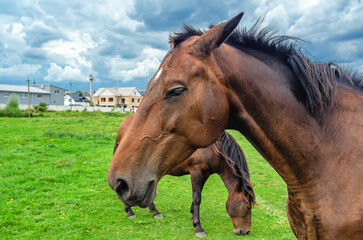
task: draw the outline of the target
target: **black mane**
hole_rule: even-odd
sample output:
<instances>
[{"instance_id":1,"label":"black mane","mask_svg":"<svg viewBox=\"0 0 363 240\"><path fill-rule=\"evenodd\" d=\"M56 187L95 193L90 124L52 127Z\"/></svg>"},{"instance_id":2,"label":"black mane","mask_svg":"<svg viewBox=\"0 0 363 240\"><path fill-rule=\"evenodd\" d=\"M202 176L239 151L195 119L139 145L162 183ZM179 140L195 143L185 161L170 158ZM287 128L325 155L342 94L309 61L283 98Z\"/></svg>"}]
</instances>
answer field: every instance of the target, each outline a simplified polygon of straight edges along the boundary
<instances>
[{"instance_id":1,"label":"black mane","mask_svg":"<svg viewBox=\"0 0 363 240\"><path fill-rule=\"evenodd\" d=\"M242 50L247 49L257 50L278 58L288 66L293 71L301 86L304 98L305 105L311 114L317 116L332 108L335 98L336 86L337 82L348 87L359 91L363 91L363 76L357 72L352 71L341 67L336 64L330 62L326 63L311 60L301 52L302 47L302 40L289 36L280 36L274 33L270 27L261 27L264 18L259 18L249 31L245 28L235 30L225 42L227 44ZM169 41L175 47L187 39L192 36L201 36L206 30L197 29L185 24L181 32L175 32L169 36Z\"/></svg>"},{"instance_id":2,"label":"black mane","mask_svg":"<svg viewBox=\"0 0 363 240\"><path fill-rule=\"evenodd\" d=\"M217 144L212 145L214 151L219 154L224 158L228 165L231 169L233 174L240 177L242 185L242 190L244 194L249 196L249 201L255 204L255 197L252 184L251 184L249 172L248 167L245 156L241 148L234 138L228 133L225 130L219 139L218 138Z\"/></svg>"}]
</instances>

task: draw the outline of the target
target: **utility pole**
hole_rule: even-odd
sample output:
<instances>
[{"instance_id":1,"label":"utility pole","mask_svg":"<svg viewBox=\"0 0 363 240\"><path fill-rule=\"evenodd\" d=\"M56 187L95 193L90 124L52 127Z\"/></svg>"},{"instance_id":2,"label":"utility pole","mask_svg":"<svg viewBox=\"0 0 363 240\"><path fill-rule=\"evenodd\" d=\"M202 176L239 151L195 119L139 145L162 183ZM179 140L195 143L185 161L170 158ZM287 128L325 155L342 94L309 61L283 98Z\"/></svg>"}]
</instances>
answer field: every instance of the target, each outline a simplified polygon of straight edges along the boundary
<instances>
[{"instance_id":1,"label":"utility pole","mask_svg":"<svg viewBox=\"0 0 363 240\"><path fill-rule=\"evenodd\" d=\"M71 101L71 105L70 103L71 108L70 109L72 113L72 83L70 83L70 93Z\"/></svg>"},{"instance_id":2,"label":"utility pole","mask_svg":"<svg viewBox=\"0 0 363 240\"><path fill-rule=\"evenodd\" d=\"M28 89L28 115L30 119L30 81L27 75Z\"/></svg>"},{"instance_id":3,"label":"utility pole","mask_svg":"<svg viewBox=\"0 0 363 240\"><path fill-rule=\"evenodd\" d=\"M92 106L93 98L92 100L93 96L93 79L94 79L92 75L90 73L89 77L90 83L90 106Z\"/></svg>"}]
</instances>

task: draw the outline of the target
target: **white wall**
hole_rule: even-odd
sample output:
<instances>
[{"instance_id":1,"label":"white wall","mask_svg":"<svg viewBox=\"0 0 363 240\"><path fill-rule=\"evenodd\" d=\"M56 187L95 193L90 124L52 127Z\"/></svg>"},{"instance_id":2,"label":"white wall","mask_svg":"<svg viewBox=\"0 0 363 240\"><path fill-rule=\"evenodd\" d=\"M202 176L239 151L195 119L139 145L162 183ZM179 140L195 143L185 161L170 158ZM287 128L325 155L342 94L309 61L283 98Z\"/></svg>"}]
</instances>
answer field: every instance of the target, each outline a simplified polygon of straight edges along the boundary
<instances>
[{"instance_id":1,"label":"white wall","mask_svg":"<svg viewBox=\"0 0 363 240\"><path fill-rule=\"evenodd\" d=\"M68 95L65 95L64 98L64 105L66 106L70 106L72 101L72 105L82 105L82 107L89 107L90 105L90 103L88 102L75 102L74 99L70 99L72 98Z\"/></svg>"},{"instance_id":2,"label":"white wall","mask_svg":"<svg viewBox=\"0 0 363 240\"><path fill-rule=\"evenodd\" d=\"M92 107L76 106L72 106L72 112L77 110L82 112L85 108L87 112L88 111L92 112L92 111L111 112L112 112L113 109L113 112L129 112L132 110L129 108L125 108L124 110L121 108L106 107L100 107L98 106ZM48 111L49 110L58 111L63 111L70 110L71 108L70 106L58 105L51 105L47 106ZM28 109L28 105L24 104L20 104L19 107L20 109L24 110ZM1 109L5 107L7 105L5 104L0 104L0 107ZM29 107L33 108L33 104ZM135 113L136 111L138 109L135 109Z\"/></svg>"}]
</instances>

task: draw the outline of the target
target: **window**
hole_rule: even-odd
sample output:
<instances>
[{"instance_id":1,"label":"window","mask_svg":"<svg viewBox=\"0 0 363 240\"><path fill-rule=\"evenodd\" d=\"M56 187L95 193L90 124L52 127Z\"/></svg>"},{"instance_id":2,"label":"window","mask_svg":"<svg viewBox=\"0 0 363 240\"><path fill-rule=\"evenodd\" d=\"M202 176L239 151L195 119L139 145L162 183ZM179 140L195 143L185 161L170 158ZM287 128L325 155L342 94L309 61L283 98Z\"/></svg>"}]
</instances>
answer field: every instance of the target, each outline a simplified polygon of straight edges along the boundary
<instances>
[{"instance_id":1,"label":"window","mask_svg":"<svg viewBox=\"0 0 363 240\"><path fill-rule=\"evenodd\" d=\"M140 101L140 99L138 99L138 104Z\"/></svg>"},{"instance_id":2,"label":"window","mask_svg":"<svg viewBox=\"0 0 363 240\"><path fill-rule=\"evenodd\" d=\"M109 102L113 102L113 98L109 98Z\"/></svg>"},{"instance_id":3,"label":"window","mask_svg":"<svg viewBox=\"0 0 363 240\"><path fill-rule=\"evenodd\" d=\"M132 98L132 102L134 102L134 98Z\"/></svg>"},{"instance_id":4,"label":"window","mask_svg":"<svg viewBox=\"0 0 363 240\"><path fill-rule=\"evenodd\" d=\"M21 96L21 98L26 98L27 96L27 94L26 93L22 93Z\"/></svg>"},{"instance_id":5,"label":"window","mask_svg":"<svg viewBox=\"0 0 363 240\"><path fill-rule=\"evenodd\" d=\"M59 94L59 90L55 90L55 94L58 95Z\"/></svg>"},{"instance_id":6,"label":"window","mask_svg":"<svg viewBox=\"0 0 363 240\"><path fill-rule=\"evenodd\" d=\"M106 98L101 98L101 102L105 102L106 100Z\"/></svg>"},{"instance_id":7,"label":"window","mask_svg":"<svg viewBox=\"0 0 363 240\"><path fill-rule=\"evenodd\" d=\"M37 97L38 99L42 99L42 94L38 94Z\"/></svg>"},{"instance_id":8,"label":"window","mask_svg":"<svg viewBox=\"0 0 363 240\"><path fill-rule=\"evenodd\" d=\"M122 103L125 103L125 99L123 97L122 99Z\"/></svg>"},{"instance_id":9,"label":"window","mask_svg":"<svg viewBox=\"0 0 363 240\"><path fill-rule=\"evenodd\" d=\"M5 97L9 97L9 92L4 92L3 95Z\"/></svg>"}]
</instances>

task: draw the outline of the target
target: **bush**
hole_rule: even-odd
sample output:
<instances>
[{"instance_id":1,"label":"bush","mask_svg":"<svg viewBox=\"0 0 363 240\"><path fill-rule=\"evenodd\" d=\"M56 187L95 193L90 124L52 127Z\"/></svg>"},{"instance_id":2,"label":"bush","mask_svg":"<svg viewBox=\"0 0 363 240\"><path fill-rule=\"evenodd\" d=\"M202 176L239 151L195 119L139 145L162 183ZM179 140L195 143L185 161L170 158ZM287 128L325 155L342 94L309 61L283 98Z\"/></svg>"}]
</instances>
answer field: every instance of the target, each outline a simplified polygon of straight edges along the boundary
<instances>
[{"instance_id":1,"label":"bush","mask_svg":"<svg viewBox=\"0 0 363 240\"><path fill-rule=\"evenodd\" d=\"M19 100L16 94L14 94L14 93L10 95L8 102L6 107L15 108L19 108Z\"/></svg>"},{"instance_id":2,"label":"bush","mask_svg":"<svg viewBox=\"0 0 363 240\"><path fill-rule=\"evenodd\" d=\"M34 106L35 110L37 113L42 112L47 112L47 104L43 102L40 102L38 106Z\"/></svg>"},{"instance_id":3,"label":"bush","mask_svg":"<svg viewBox=\"0 0 363 240\"><path fill-rule=\"evenodd\" d=\"M34 106L35 110L37 113L40 112L47 112L47 108L39 105L40 106Z\"/></svg>"},{"instance_id":4,"label":"bush","mask_svg":"<svg viewBox=\"0 0 363 240\"><path fill-rule=\"evenodd\" d=\"M8 102L6 106L3 110L0 110L0 116L5 117L21 117L23 116L23 112L20 110L19 105L19 100L16 94L11 94L9 98Z\"/></svg>"},{"instance_id":5,"label":"bush","mask_svg":"<svg viewBox=\"0 0 363 240\"><path fill-rule=\"evenodd\" d=\"M22 110L22 116L25 117L29 117L29 115L28 110ZM30 109L30 117L33 117L35 112L34 109Z\"/></svg>"},{"instance_id":6,"label":"bush","mask_svg":"<svg viewBox=\"0 0 363 240\"><path fill-rule=\"evenodd\" d=\"M47 106L47 104L43 102L41 102L40 101L39 106L44 107L46 108Z\"/></svg>"}]
</instances>

